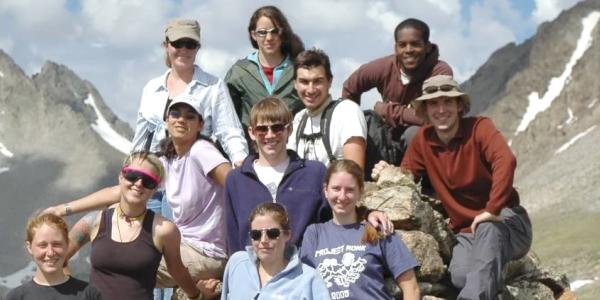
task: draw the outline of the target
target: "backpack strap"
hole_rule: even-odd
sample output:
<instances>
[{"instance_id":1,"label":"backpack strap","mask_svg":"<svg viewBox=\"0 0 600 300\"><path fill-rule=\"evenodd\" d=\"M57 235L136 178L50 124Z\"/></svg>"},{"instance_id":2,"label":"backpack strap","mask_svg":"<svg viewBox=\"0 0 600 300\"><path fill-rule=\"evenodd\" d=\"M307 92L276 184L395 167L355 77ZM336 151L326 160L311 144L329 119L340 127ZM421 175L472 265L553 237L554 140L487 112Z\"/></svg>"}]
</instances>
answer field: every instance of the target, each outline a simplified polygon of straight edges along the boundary
<instances>
[{"instance_id":1,"label":"backpack strap","mask_svg":"<svg viewBox=\"0 0 600 300\"><path fill-rule=\"evenodd\" d=\"M302 117L296 130L296 146L295 148L297 152L299 145L299 143L300 139L304 136L303 135L306 125L308 117L308 112L306 112Z\"/></svg>"},{"instance_id":2,"label":"backpack strap","mask_svg":"<svg viewBox=\"0 0 600 300\"><path fill-rule=\"evenodd\" d=\"M312 140L321 139L326 150L327 156L330 162L336 160L335 156L334 156L332 151L329 137L330 133L331 121L333 112L335 108L342 100L338 99L330 102L321 114L320 127L320 132L307 135L304 132L308 118L308 113L304 114L301 119L298 126L296 134L296 149L298 149L300 139L308 140Z\"/></svg>"},{"instance_id":3,"label":"backpack strap","mask_svg":"<svg viewBox=\"0 0 600 300\"><path fill-rule=\"evenodd\" d=\"M338 98L337 100L331 101L322 113L321 117L320 126L320 130L322 134L322 138L323 144L325 148L330 162L335 161L336 157L334 156L331 148L330 137L330 131L332 115L336 106L343 100Z\"/></svg>"}]
</instances>

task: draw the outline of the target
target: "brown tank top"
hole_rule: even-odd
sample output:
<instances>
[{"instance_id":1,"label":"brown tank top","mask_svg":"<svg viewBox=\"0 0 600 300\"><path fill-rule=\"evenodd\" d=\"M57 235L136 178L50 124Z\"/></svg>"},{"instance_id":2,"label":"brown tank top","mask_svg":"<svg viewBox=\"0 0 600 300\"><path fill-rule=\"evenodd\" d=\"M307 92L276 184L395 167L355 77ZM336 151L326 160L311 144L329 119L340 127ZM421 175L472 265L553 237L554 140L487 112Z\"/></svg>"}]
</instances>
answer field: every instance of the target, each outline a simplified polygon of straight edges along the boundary
<instances>
[{"instance_id":1,"label":"brown tank top","mask_svg":"<svg viewBox=\"0 0 600 300\"><path fill-rule=\"evenodd\" d=\"M100 290L104 299L153 299L153 289L155 285L157 271L162 255L155 247L152 237L152 229L154 213L149 209L143 221L141 233L132 241L123 243L111 240L112 218L114 207L103 211L97 236L92 243L91 256L90 254L92 268L89 281Z\"/></svg>"}]
</instances>

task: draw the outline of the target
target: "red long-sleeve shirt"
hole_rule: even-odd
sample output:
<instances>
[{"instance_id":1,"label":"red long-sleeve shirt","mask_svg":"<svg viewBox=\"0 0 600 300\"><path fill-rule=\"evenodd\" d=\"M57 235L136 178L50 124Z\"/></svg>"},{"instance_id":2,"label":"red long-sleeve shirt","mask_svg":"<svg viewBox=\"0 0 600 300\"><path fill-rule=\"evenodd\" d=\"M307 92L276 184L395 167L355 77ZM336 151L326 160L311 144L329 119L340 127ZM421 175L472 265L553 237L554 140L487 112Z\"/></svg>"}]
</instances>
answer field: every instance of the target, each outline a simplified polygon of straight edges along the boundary
<instances>
[{"instance_id":1,"label":"red long-sleeve shirt","mask_svg":"<svg viewBox=\"0 0 600 300\"><path fill-rule=\"evenodd\" d=\"M437 137L434 129L430 124L420 128L414 139L409 146L401 165L415 174L417 178L426 173L450 218L449 228L454 231L469 232L474 217L484 211L498 215L503 207L513 207L519 205L519 196L513 185L514 174L516 167L516 159L505 139L489 118L481 117L461 118L456 136L446 145Z\"/></svg>"}]
</instances>

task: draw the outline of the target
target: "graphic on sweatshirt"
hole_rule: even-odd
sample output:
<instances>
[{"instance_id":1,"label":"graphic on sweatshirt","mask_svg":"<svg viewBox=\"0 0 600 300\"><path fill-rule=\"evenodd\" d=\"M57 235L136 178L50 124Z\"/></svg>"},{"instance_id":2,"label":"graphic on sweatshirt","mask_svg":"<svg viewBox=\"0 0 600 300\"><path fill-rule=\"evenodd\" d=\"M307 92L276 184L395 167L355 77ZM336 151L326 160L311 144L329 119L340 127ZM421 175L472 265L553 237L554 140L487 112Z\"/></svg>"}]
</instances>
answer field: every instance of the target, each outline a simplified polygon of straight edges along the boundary
<instances>
[{"instance_id":1,"label":"graphic on sweatshirt","mask_svg":"<svg viewBox=\"0 0 600 300\"><path fill-rule=\"evenodd\" d=\"M336 258L329 258L324 260L318 265L317 269L325 282L328 288L332 287L333 283L334 283L340 287L348 288L350 285L355 283L360 277L361 273L365 270L365 266L367 262L363 257L356 257L354 253L347 252L343 254L340 264Z\"/></svg>"}]
</instances>

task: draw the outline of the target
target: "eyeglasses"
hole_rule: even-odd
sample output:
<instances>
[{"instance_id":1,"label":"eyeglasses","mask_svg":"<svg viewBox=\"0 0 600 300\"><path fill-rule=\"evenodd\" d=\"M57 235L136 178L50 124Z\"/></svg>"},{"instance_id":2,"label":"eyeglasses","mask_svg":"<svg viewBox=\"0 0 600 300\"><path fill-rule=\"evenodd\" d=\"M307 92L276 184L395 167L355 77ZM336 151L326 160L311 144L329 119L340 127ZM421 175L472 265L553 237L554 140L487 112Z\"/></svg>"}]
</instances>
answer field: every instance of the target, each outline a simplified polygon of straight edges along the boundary
<instances>
[{"instance_id":1,"label":"eyeglasses","mask_svg":"<svg viewBox=\"0 0 600 300\"><path fill-rule=\"evenodd\" d=\"M178 49L185 47L186 49L193 50L199 47L199 43L197 41L190 39L179 39L175 41L169 41L170 45L175 48Z\"/></svg>"},{"instance_id":2,"label":"eyeglasses","mask_svg":"<svg viewBox=\"0 0 600 300\"><path fill-rule=\"evenodd\" d=\"M267 135L269 128L273 134L279 134L281 133L290 126L290 124L286 124L278 123L277 124L267 125L257 125L253 127L252 128L255 134L260 135Z\"/></svg>"},{"instance_id":3,"label":"eyeglasses","mask_svg":"<svg viewBox=\"0 0 600 300\"><path fill-rule=\"evenodd\" d=\"M446 85L436 86L429 86L427 87L423 90L424 94L431 94L439 91L446 92L456 89L457 88L453 85L444 84Z\"/></svg>"},{"instance_id":4,"label":"eyeglasses","mask_svg":"<svg viewBox=\"0 0 600 300\"><path fill-rule=\"evenodd\" d=\"M267 228L263 229L256 229L250 230L249 234L250 238L254 241L260 241L264 233L266 233L267 238L271 240L278 239L280 236L283 230L279 228L271 228L265 229Z\"/></svg>"},{"instance_id":5,"label":"eyeglasses","mask_svg":"<svg viewBox=\"0 0 600 300\"><path fill-rule=\"evenodd\" d=\"M278 35L280 33L280 29L276 27L272 27L274 28L266 29L259 29L255 30L256 35L261 38L263 38L265 37L270 33L274 35Z\"/></svg>"},{"instance_id":6,"label":"eyeglasses","mask_svg":"<svg viewBox=\"0 0 600 300\"><path fill-rule=\"evenodd\" d=\"M160 181L159 178L152 174L146 172L142 170L129 167L125 166L122 170L122 176L128 181L134 185L138 180L142 179L142 186L147 189L153 189L157 187Z\"/></svg>"},{"instance_id":7,"label":"eyeglasses","mask_svg":"<svg viewBox=\"0 0 600 300\"><path fill-rule=\"evenodd\" d=\"M175 109L172 109L168 111L168 115L169 117L174 119L178 119L181 117L182 117L186 120L194 120L198 115L199 114L189 111L188 111L185 113Z\"/></svg>"}]
</instances>

